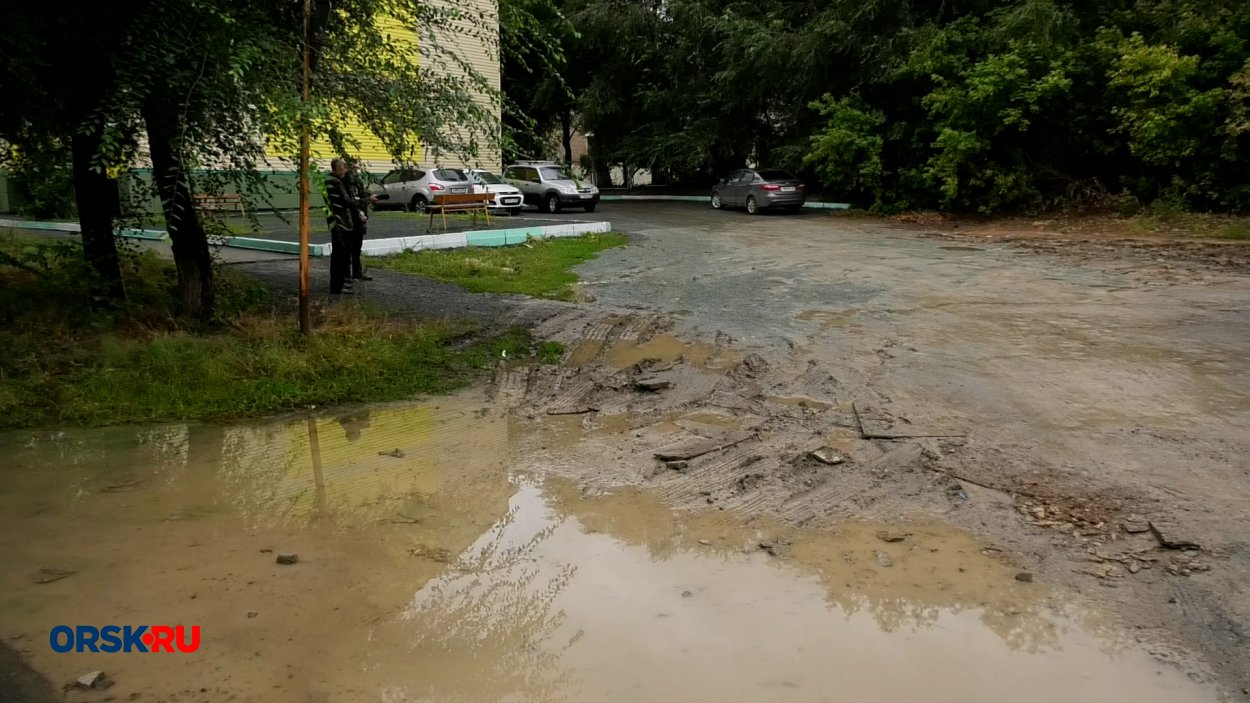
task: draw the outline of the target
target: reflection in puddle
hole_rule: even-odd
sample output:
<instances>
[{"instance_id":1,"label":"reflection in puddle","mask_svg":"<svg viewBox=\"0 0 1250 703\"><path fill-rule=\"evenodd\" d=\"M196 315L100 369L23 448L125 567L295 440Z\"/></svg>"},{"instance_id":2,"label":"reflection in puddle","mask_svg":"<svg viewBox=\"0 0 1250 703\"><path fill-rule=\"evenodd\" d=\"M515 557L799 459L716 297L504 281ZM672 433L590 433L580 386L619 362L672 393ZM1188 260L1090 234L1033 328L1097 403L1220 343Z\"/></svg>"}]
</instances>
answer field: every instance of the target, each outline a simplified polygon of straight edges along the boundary
<instances>
[{"instance_id":1,"label":"reflection in puddle","mask_svg":"<svg viewBox=\"0 0 1250 703\"><path fill-rule=\"evenodd\" d=\"M1066 701L1074 700L1205 701L1214 696L1138 651L1113 645L1111 633L1050 608L1040 584L1024 584L966 534L938 525L848 525L831 532L804 531L721 513L677 515L646 493L628 489L588 499L570 482L508 474L509 453L532 427L483 412L480 396L467 394L438 401L252 426L188 426L1 435L0 636L27 652L33 665L58 682L101 668L118 682L109 695L161 701L656 701ZM99 654L51 655L46 634L56 624L200 623L203 647L195 656L148 659ZM47 567L75 572L49 584L31 578ZM269 550L298 552L299 564L280 567ZM714 415L670 418L711 425L727 420ZM906 533L901 542L886 542L876 536L882 528Z\"/></svg>"},{"instance_id":2,"label":"reflection in puddle","mask_svg":"<svg viewBox=\"0 0 1250 703\"><path fill-rule=\"evenodd\" d=\"M421 589L395 626L411 628L413 665L422 671L413 689L395 689L397 700L776 701L824 701L832 693L864 701L931 700L946 701L1213 700L1174 671L1159 672L1145 654L1116 650L1073 620L1047 609L1034 586L1014 581L1011 569L985 556L970 538L943 528L916 527L902 544L885 544L874 536L879 526L851 526L831 535L741 527L723 519L677 518L639 492L585 500L565 487L522 481L507 517L465 552L447 572ZM781 560L759 549L760 543L784 546ZM892 552L892 566L882 567L878 552Z\"/></svg>"}]
</instances>

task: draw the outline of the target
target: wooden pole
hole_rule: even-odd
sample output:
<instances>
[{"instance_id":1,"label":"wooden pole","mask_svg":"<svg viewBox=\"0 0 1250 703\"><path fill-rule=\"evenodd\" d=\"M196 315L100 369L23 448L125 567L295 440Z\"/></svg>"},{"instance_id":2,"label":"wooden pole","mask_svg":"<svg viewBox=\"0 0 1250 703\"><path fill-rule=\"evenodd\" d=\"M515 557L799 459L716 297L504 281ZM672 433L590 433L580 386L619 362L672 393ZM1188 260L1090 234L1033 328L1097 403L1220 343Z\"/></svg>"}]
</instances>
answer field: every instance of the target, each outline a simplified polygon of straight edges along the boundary
<instances>
[{"instance_id":1,"label":"wooden pole","mask_svg":"<svg viewBox=\"0 0 1250 703\"><path fill-rule=\"evenodd\" d=\"M306 335L311 332L309 267L310 229L309 175L310 161L310 140L309 119L307 111L310 98L311 0L304 0L303 7L304 38L302 76L302 97L304 110L301 119L300 153L299 160L299 198L300 202L299 227L299 320L300 332Z\"/></svg>"}]
</instances>

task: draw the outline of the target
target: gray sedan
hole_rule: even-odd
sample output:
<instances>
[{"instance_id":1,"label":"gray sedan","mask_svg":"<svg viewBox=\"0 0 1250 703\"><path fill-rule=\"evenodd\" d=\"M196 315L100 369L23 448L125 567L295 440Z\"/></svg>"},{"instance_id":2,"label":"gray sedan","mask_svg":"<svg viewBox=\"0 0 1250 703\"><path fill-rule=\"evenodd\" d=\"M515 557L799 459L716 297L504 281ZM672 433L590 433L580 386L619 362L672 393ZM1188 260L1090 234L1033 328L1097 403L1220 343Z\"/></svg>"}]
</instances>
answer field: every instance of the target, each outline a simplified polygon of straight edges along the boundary
<instances>
[{"instance_id":1,"label":"gray sedan","mask_svg":"<svg viewBox=\"0 0 1250 703\"><path fill-rule=\"evenodd\" d=\"M722 180L713 188L711 203L713 208L720 209L727 207L743 207L751 214L756 214L765 209L775 208L797 211L805 203L805 185L789 172L772 169L741 169Z\"/></svg>"}]
</instances>

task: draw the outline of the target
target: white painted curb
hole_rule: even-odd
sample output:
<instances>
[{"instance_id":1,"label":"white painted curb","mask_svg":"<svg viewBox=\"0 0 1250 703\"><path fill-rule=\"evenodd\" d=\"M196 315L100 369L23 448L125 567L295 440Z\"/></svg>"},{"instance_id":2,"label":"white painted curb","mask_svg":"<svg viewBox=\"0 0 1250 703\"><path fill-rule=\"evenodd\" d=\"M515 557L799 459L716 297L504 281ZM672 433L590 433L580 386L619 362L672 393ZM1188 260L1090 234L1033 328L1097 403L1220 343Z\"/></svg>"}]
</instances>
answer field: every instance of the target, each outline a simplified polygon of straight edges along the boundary
<instances>
[{"instance_id":1,"label":"white painted curb","mask_svg":"<svg viewBox=\"0 0 1250 703\"><path fill-rule=\"evenodd\" d=\"M710 203L710 196L647 195L601 195L601 201L668 201L691 202ZM845 210L850 208L849 203L839 203L808 201L803 204L803 208L820 209L830 209Z\"/></svg>"}]
</instances>

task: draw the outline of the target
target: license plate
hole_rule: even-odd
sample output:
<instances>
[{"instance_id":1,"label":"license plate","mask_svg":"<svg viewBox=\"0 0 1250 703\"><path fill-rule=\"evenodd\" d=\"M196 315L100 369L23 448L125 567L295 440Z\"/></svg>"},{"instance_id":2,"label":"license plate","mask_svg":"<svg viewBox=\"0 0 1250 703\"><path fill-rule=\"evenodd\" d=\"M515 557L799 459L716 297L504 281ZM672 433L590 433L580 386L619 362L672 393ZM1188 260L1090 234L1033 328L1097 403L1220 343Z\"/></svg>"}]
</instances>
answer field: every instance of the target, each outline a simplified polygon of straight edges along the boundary
<instances>
[{"instance_id":1,"label":"license plate","mask_svg":"<svg viewBox=\"0 0 1250 703\"><path fill-rule=\"evenodd\" d=\"M593 197L593 195L588 193L579 194L581 198L589 198Z\"/></svg>"},{"instance_id":2,"label":"license plate","mask_svg":"<svg viewBox=\"0 0 1250 703\"><path fill-rule=\"evenodd\" d=\"M458 188L452 187L450 192L454 194L462 194L467 193L467 188L462 187Z\"/></svg>"},{"instance_id":3,"label":"license plate","mask_svg":"<svg viewBox=\"0 0 1250 703\"><path fill-rule=\"evenodd\" d=\"M793 192L796 190L795 186L783 186L781 189L782 192Z\"/></svg>"}]
</instances>

